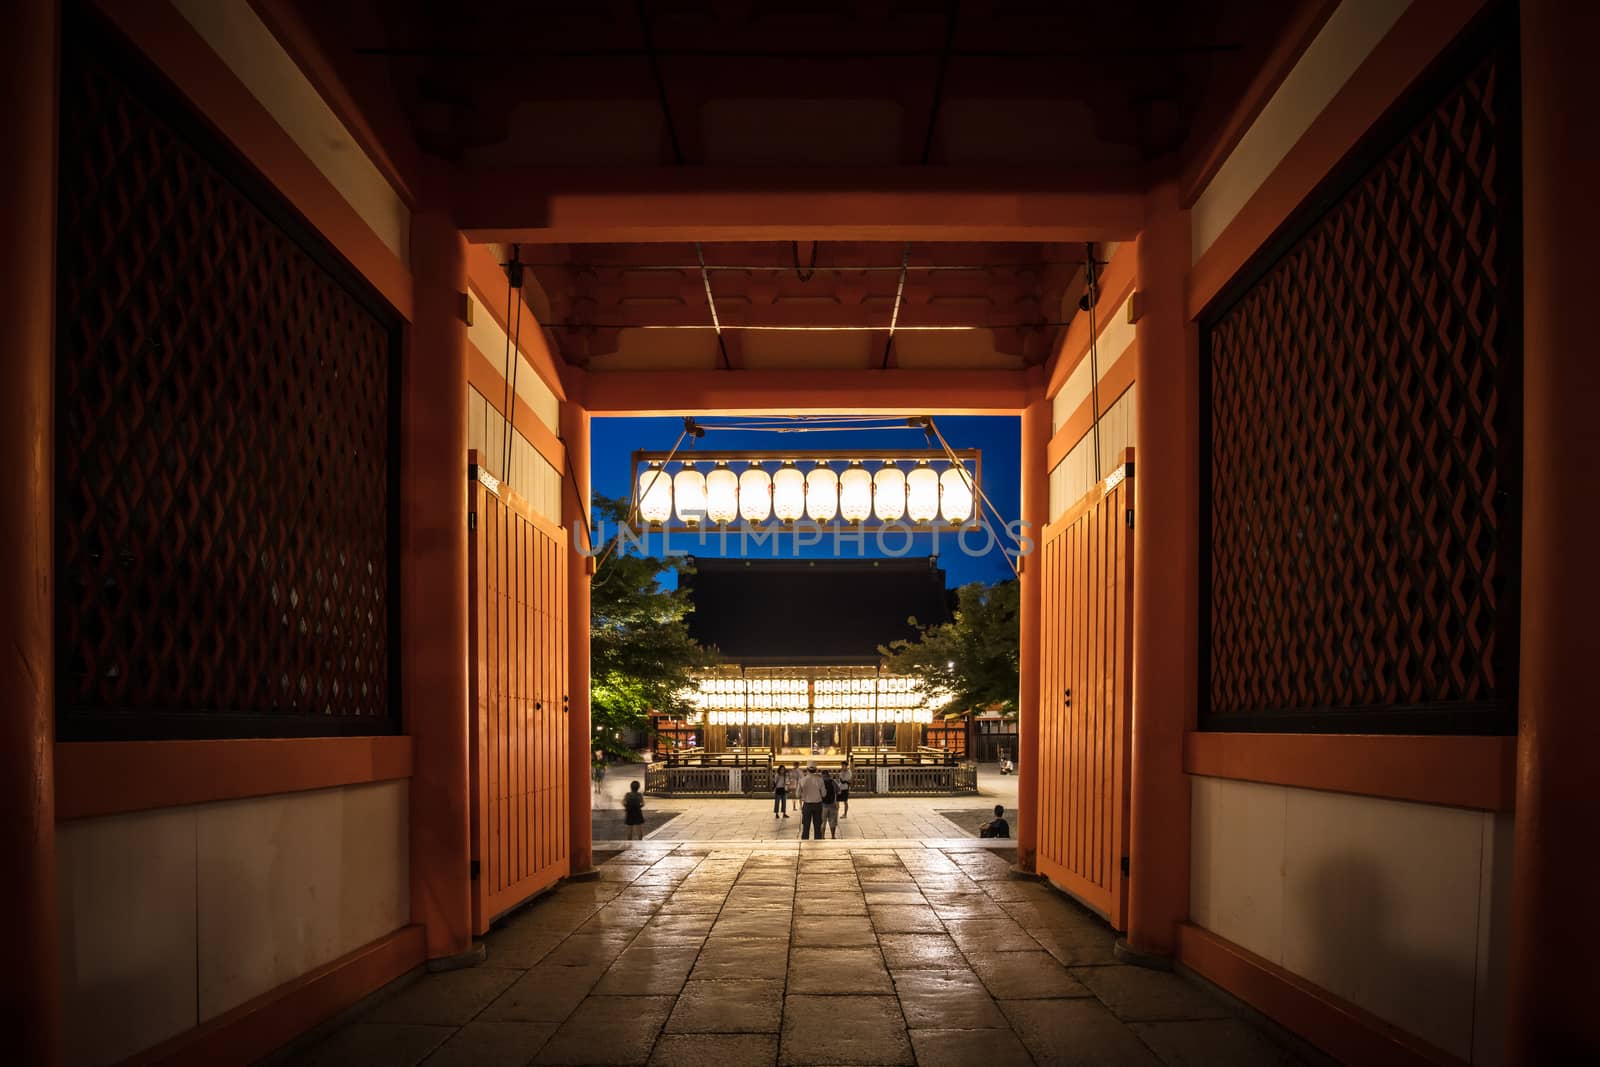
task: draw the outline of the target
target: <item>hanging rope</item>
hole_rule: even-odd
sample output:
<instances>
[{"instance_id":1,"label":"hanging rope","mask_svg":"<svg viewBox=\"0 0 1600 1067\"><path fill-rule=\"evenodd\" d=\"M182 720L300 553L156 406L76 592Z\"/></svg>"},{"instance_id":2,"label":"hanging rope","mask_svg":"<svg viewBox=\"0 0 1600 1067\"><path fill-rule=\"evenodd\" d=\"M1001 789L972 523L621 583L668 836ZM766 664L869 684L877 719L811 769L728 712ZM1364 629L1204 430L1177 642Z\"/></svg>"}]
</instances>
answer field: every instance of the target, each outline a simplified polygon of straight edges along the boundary
<instances>
[{"instance_id":1,"label":"hanging rope","mask_svg":"<svg viewBox=\"0 0 1600 1067\"><path fill-rule=\"evenodd\" d=\"M1089 350L1091 385L1091 403L1094 467L1096 481L1105 476L1101 457L1100 420L1100 409L1098 401L1098 386L1099 380L1096 311L1098 294L1094 243L1086 243L1086 295L1090 337Z\"/></svg>"},{"instance_id":2,"label":"hanging rope","mask_svg":"<svg viewBox=\"0 0 1600 1067\"><path fill-rule=\"evenodd\" d=\"M520 324L523 302L520 298L523 274L518 245L512 244L512 259L507 264L508 291L506 314L507 325L513 327L507 331L505 382L507 386L505 409L505 424L506 430L503 451L502 479L511 484L511 462L515 429L516 384L521 361L520 350ZM513 295L515 308L513 319Z\"/></svg>"},{"instance_id":3,"label":"hanging rope","mask_svg":"<svg viewBox=\"0 0 1600 1067\"><path fill-rule=\"evenodd\" d=\"M978 504L979 509L987 507L996 525L1003 531L1007 529L1003 517L999 510L977 484L975 478L962 462L939 430L932 416L926 418L926 427L938 441L947 458L961 473L963 478ZM1002 551L1003 556L1016 577L1020 578L1020 572L1010 552ZM1013 538L1019 554L1022 546L1021 538Z\"/></svg>"}]
</instances>

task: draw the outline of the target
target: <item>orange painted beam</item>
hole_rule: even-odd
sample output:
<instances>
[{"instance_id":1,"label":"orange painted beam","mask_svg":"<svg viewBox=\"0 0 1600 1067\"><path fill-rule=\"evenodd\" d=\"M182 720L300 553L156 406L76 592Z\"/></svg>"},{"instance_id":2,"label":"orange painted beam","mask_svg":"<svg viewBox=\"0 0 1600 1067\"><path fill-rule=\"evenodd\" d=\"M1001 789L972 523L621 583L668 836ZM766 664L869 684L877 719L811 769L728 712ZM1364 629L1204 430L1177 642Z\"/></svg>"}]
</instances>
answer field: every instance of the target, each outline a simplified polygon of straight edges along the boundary
<instances>
[{"instance_id":1,"label":"orange painted beam","mask_svg":"<svg viewBox=\"0 0 1600 1067\"><path fill-rule=\"evenodd\" d=\"M1594 111L1572 105L1600 93L1594 42L1600 38L1600 7L1557 0L1523 0L1520 6L1522 93L1522 424L1521 579L1518 743L1507 1064L1600 1062L1600 1013L1594 1009L1593 961L1600 952L1600 918L1592 888L1600 882L1600 849L1595 848L1595 789L1600 770L1600 720L1595 714L1593 669L1600 660L1600 629L1594 622L1594 591L1600 587L1600 556L1593 543L1600 524L1600 465L1573 457L1595 455L1600 446L1594 399L1600 395L1600 363L1594 358L1594 294L1600 281L1593 250L1600 239L1600 158L1594 150Z\"/></svg>"},{"instance_id":2,"label":"orange painted beam","mask_svg":"<svg viewBox=\"0 0 1600 1067\"><path fill-rule=\"evenodd\" d=\"M1182 170L1180 185L1182 207L1190 207L1239 143L1339 5L1340 0L1300 0L1288 24L1242 94L1212 135L1198 139Z\"/></svg>"},{"instance_id":3,"label":"orange painted beam","mask_svg":"<svg viewBox=\"0 0 1600 1067\"><path fill-rule=\"evenodd\" d=\"M1099 279L1100 296L1095 305L1096 324L1102 334L1112 315L1118 312L1133 291L1136 277L1137 241L1121 243ZM1052 398L1058 393L1077 366L1087 355L1089 347L1089 316L1081 312L1074 315L1054 352L1046 363L1047 373L1046 396Z\"/></svg>"},{"instance_id":4,"label":"orange painted beam","mask_svg":"<svg viewBox=\"0 0 1600 1067\"><path fill-rule=\"evenodd\" d=\"M561 510L562 523L567 531L566 654L568 757L566 783L568 803L570 871L576 875L593 869L592 830L592 795L590 786L591 718L590 641L592 558L594 547L588 536L592 499L590 489L590 413L577 403L565 402L561 409L561 432L570 462L570 476L564 477Z\"/></svg>"},{"instance_id":5,"label":"orange painted beam","mask_svg":"<svg viewBox=\"0 0 1600 1067\"><path fill-rule=\"evenodd\" d=\"M457 225L475 242L578 243L689 241L846 240L983 241L1127 241L1137 236L1142 219L1143 170L1021 172L988 168L930 167L861 168L841 172L790 168L531 168L458 173L454 199Z\"/></svg>"},{"instance_id":6,"label":"orange painted beam","mask_svg":"<svg viewBox=\"0 0 1600 1067\"><path fill-rule=\"evenodd\" d=\"M1514 807L1516 738L1492 736L1412 736L1197 732L1187 733L1184 744L1184 770L1191 774L1490 811L1510 811Z\"/></svg>"},{"instance_id":7,"label":"orange painted beam","mask_svg":"<svg viewBox=\"0 0 1600 1067\"><path fill-rule=\"evenodd\" d=\"M0 870L0 933L9 959L0 980L0 1000L15 1040L11 1055L16 1062L55 1067L61 1056L54 763L55 703L53 514L55 314L59 1L42 0L0 6L0 92L9 105L0 131L0 242L11 259L0 295L6 354L0 358L0 695Z\"/></svg>"},{"instance_id":8,"label":"orange painted beam","mask_svg":"<svg viewBox=\"0 0 1600 1067\"><path fill-rule=\"evenodd\" d=\"M1178 960L1185 966L1344 1063L1391 1065L1395 1067L1464 1067L1464 1062L1275 964L1192 923L1183 923L1178 930Z\"/></svg>"},{"instance_id":9,"label":"orange painted beam","mask_svg":"<svg viewBox=\"0 0 1600 1067\"><path fill-rule=\"evenodd\" d=\"M98 6L121 32L133 43L301 214L362 274L405 319L412 318L412 283L410 272L192 26L165 0L96 0Z\"/></svg>"},{"instance_id":10,"label":"orange painted beam","mask_svg":"<svg viewBox=\"0 0 1600 1067\"><path fill-rule=\"evenodd\" d=\"M1198 683L1199 407L1197 332L1183 315L1183 280L1190 261L1189 214L1179 208L1176 183L1168 183L1151 195L1149 224L1137 247L1138 287L1143 305L1136 327L1136 412L1138 475L1135 485L1133 644L1133 702L1128 943L1136 952L1169 955L1174 951L1177 925L1189 915L1190 784L1183 770L1183 739L1195 722Z\"/></svg>"},{"instance_id":11,"label":"orange painted beam","mask_svg":"<svg viewBox=\"0 0 1600 1067\"><path fill-rule=\"evenodd\" d=\"M123 1067L234 1064L254 1063L305 1032L339 1014L372 993L421 966L426 958L423 927L411 924L246 1002L199 1026L124 1061Z\"/></svg>"},{"instance_id":12,"label":"orange painted beam","mask_svg":"<svg viewBox=\"0 0 1600 1067\"><path fill-rule=\"evenodd\" d=\"M848 371L734 371L590 372L584 376L587 409L594 415L764 414L1019 414L1029 403L1028 371L929 371L892 369Z\"/></svg>"},{"instance_id":13,"label":"orange painted beam","mask_svg":"<svg viewBox=\"0 0 1600 1067\"><path fill-rule=\"evenodd\" d=\"M515 414L515 431L528 439L530 443L556 470L564 475L565 467L565 451L561 442L554 433L521 397L512 397ZM474 345L468 344L468 384L485 398L496 413L503 419L507 417L505 407L507 384L499 368Z\"/></svg>"},{"instance_id":14,"label":"orange painted beam","mask_svg":"<svg viewBox=\"0 0 1600 1067\"><path fill-rule=\"evenodd\" d=\"M1092 427L1095 415L1092 393L1068 417L1050 440L1047 451L1047 469L1053 470ZM1102 374L1099 391L1101 416L1117 401L1135 381L1137 358L1137 340Z\"/></svg>"},{"instance_id":15,"label":"orange painted beam","mask_svg":"<svg viewBox=\"0 0 1600 1067\"><path fill-rule=\"evenodd\" d=\"M1224 230L1194 264L1187 285L1186 310L1195 319L1360 140L1477 15L1487 0L1415 0Z\"/></svg>"},{"instance_id":16,"label":"orange painted beam","mask_svg":"<svg viewBox=\"0 0 1600 1067\"><path fill-rule=\"evenodd\" d=\"M1040 793L1042 751L1040 746L1041 694L1040 685L1043 651L1044 559L1041 537L1048 521L1049 493L1045 456L1050 430L1050 404L1043 394L1043 368L1033 368L1030 400L1021 417L1021 476L1020 514L1033 549L1020 560L1019 589L1019 675L1017 763L1018 793L1017 867L1024 872L1037 871L1039 810L1045 799Z\"/></svg>"},{"instance_id":17,"label":"orange painted beam","mask_svg":"<svg viewBox=\"0 0 1600 1067\"><path fill-rule=\"evenodd\" d=\"M471 927L468 664L467 354L469 349L462 297L467 288L467 246L443 211L415 215L412 228L412 260L416 265L415 319L407 337L402 415L401 638L406 727L415 739L413 778L410 793L410 895L413 920L426 928L428 958L450 958L469 951L472 941Z\"/></svg>"},{"instance_id":18,"label":"orange painted beam","mask_svg":"<svg viewBox=\"0 0 1600 1067\"><path fill-rule=\"evenodd\" d=\"M501 329L510 335L511 327L507 317L507 276L491 248L483 243L468 246L467 264L469 284L480 306L489 312ZM552 349L533 311L519 293L514 295L513 312L521 304L522 327L519 339L520 349L542 381L554 392L558 399L566 399L565 385L559 368L564 362Z\"/></svg>"},{"instance_id":19,"label":"orange painted beam","mask_svg":"<svg viewBox=\"0 0 1600 1067\"><path fill-rule=\"evenodd\" d=\"M366 736L356 737L129 742L77 742L61 744L56 749L57 821L405 778L412 773L412 738L405 736Z\"/></svg>"}]
</instances>

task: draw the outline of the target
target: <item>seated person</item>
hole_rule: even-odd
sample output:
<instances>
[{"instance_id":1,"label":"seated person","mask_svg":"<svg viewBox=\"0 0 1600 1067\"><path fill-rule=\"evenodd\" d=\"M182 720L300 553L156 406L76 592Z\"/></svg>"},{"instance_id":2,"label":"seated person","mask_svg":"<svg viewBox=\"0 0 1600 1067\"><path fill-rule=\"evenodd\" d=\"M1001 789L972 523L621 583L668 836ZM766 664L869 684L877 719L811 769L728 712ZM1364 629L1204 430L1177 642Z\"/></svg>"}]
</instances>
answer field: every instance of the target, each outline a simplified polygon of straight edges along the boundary
<instances>
[{"instance_id":1,"label":"seated person","mask_svg":"<svg viewBox=\"0 0 1600 1067\"><path fill-rule=\"evenodd\" d=\"M979 826L979 837L984 838L1001 838L1010 839L1009 822L1004 817L1004 806L996 804L993 810L995 818Z\"/></svg>"}]
</instances>

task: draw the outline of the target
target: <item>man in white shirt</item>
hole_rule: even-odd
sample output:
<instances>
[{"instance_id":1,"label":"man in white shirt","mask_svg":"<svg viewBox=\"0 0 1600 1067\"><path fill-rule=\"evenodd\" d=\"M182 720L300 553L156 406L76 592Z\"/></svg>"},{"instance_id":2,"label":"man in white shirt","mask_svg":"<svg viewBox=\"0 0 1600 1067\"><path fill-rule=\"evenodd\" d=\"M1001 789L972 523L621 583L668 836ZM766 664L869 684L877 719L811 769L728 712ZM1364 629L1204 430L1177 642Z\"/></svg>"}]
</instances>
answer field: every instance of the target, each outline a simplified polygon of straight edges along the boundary
<instances>
[{"instance_id":1,"label":"man in white shirt","mask_svg":"<svg viewBox=\"0 0 1600 1067\"><path fill-rule=\"evenodd\" d=\"M801 803L802 825L802 840L810 839L813 826L817 840L821 840L823 835L822 818L822 808L826 790L822 776L818 772L815 764L810 764L800 782L798 792Z\"/></svg>"}]
</instances>

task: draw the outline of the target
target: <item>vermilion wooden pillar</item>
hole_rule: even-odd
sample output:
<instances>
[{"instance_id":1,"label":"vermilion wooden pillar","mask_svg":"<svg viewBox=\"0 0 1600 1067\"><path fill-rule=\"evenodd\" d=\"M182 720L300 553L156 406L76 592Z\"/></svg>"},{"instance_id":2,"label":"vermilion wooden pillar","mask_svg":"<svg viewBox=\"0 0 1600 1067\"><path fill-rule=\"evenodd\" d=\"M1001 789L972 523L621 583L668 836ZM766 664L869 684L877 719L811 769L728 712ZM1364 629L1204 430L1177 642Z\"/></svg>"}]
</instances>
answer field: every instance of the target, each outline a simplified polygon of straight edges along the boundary
<instances>
[{"instance_id":1,"label":"vermilion wooden pillar","mask_svg":"<svg viewBox=\"0 0 1600 1067\"><path fill-rule=\"evenodd\" d=\"M569 540L568 595L568 715L571 866L574 876L583 874L593 868L590 769L591 737L590 712L590 602L591 582L586 551L590 494L589 413L575 398L561 404L561 435L571 470L562 499L562 518Z\"/></svg>"},{"instance_id":2,"label":"vermilion wooden pillar","mask_svg":"<svg viewBox=\"0 0 1600 1067\"><path fill-rule=\"evenodd\" d=\"M1047 455L1050 432L1050 406L1041 380L1032 384L1032 399L1021 416L1021 455L1022 475L1020 510L1033 550L1021 560L1019 599L1019 680L1017 761L1018 789L1017 867L1021 872L1035 872L1039 805L1062 802L1062 798L1039 796L1040 679L1043 596L1043 569L1042 534L1049 517Z\"/></svg>"},{"instance_id":3,"label":"vermilion wooden pillar","mask_svg":"<svg viewBox=\"0 0 1600 1067\"><path fill-rule=\"evenodd\" d=\"M1594 665L1600 661L1600 627L1594 619L1600 564L1593 542L1600 525L1600 447L1600 357L1596 353L1594 295L1600 285L1594 251L1600 243L1600 154L1595 150L1600 131L1591 102L1600 96L1600 10L1568 0L1522 0L1524 283L1524 460L1519 721L1508 1064L1600 1062L1600 1013L1596 1013L1594 970L1600 951L1600 910L1594 902L1600 867L1593 826L1600 771L1600 719L1596 713Z\"/></svg>"},{"instance_id":4,"label":"vermilion wooden pillar","mask_svg":"<svg viewBox=\"0 0 1600 1067\"><path fill-rule=\"evenodd\" d=\"M1184 285L1191 261L1188 214L1180 209L1175 185L1164 185L1151 194L1146 226L1137 247L1136 398L1136 452L1133 623L1133 704L1128 918L1127 943L1135 955L1171 956L1178 924L1188 916L1189 788L1182 764L1183 734L1194 723L1197 694L1198 442L1198 377L1193 331L1185 316Z\"/></svg>"},{"instance_id":5,"label":"vermilion wooden pillar","mask_svg":"<svg viewBox=\"0 0 1600 1067\"><path fill-rule=\"evenodd\" d=\"M404 706L407 730L414 737L414 770L411 786L411 907L414 921L425 924L429 959L458 957L472 949L468 735L467 442L467 332L462 315L467 284L466 244L448 215L417 213L411 227L411 265L415 285L413 318L406 357L403 438L402 622Z\"/></svg>"},{"instance_id":6,"label":"vermilion wooden pillar","mask_svg":"<svg viewBox=\"0 0 1600 1067\"><path fill-rule=\"evenodd\" d=\"M56 125L59 8L55 0L7 4L0 15L0 98L8 102L6 120L0 129L0 243L9 259L5 284L0 286L0 318L7 335L0 361L0 814L0 921L7 960L0 972L0 1001L7 1030L16 1042L15 1062L50 1065L60 1061L60 1041L53 752L52 545L51 541L53 433L52 390L55 255Z\"/></svg>"}]
</instances>

